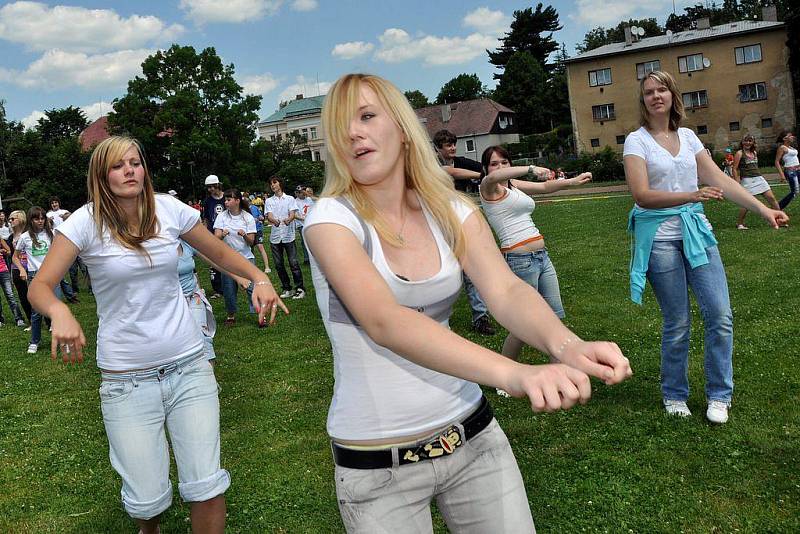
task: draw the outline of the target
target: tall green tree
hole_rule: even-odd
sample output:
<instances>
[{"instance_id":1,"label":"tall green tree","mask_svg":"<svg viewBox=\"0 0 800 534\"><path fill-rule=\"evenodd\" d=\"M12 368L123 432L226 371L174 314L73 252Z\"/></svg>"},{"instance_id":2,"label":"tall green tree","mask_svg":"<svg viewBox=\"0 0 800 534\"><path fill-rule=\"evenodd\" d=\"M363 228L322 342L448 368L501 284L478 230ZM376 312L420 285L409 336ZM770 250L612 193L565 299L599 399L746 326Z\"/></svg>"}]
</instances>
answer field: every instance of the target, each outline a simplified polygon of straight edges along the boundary
<instances>
[{"instance_id":1,"label":"tall green tree","mask_svg":"<svg viewBox=\"0 0 800 534\"><path fill-rule=\"evenodd\" d=\"M261 96L243 95L243 90L234 77L234 64L224 65L214 48L207 48L198 53L192 46L180 46L176 44L147 58L142 65L143 74L129 81L126 95L113 102L114 112L109 115L109 125L113 132L126 132L137 138L145 147L158 189L175 189L185 197L202 191L201 178L210 173L220 175L227 184L253 179L259 171L254 165L254 129L261 100Z\"/></svg>"},{"instance_id":2,"label":"tall green tree","mask_svg":"<svg viewBox=\"0 0 800 534\"><path fill-rule=\"evenodd\" d=\"M486 91L477 74L468 74L464 73L457 76L444 84L436 98L435 104L453 103L456 102L476 99L484 96Z\"/></svg>"},{"instance_id":3,"label":"tall green tree","mask_svg":"<svg viewBox=\"0 0 800 534\"><path fill-rule=\"evenodd\" d=\"M530 53L526 51L520 51L513 54L506 65L505 71L494 93L495 99L499 102L515 111L520 131L524 133L544 132L551 129L550 118L546 111L550 104L545 90L536 90L536 88L547 88L548 76L540 62Z\"/></svg>"},{"instance_id":4,"label":"tall green tree","mask_svg":"<svg viewBox=\"0 0 800 534\"><path fill-rule=\"evenodd\" d=\"M567 62L569 55L566 49L566 45L562 43L561 47L557 53L556 53L552 71L547 82L546 92L549 102L544 115L545 120L549 119L552 128L559 125L571 124L571 116L569 98L569 93L567 75Z\"/></svg>"},{"instance_id":5,"label":"tall green tree","mask_svg":"<svg viewBox=\"0 0 800 534\"><path fill-rule=\"evenodd\" d=\"M510 30L501 40L502 44L496 51L487 51L491 64L501 71L505 69L511 58L517 52L524 51L529 53L543 68L548 69L548 57L558 49L559 45L553 38L553 33L562 29L557 11L551 5L544 8L542 3L538 3L535 9L530 8L514 11ZM495 79L501 79L503 74L494 74Z\"/></svg>"},{"instance_id":6,"label":"tall green tree","mask_svg":"<svg viewBox=\"0 0 800 534\"><path fill-rule=\"evenodd\" d=\"M583 41L576 46L577 53L583 53L588 51L611 43L622 42L625 40L625 28L633 26L644 28L644 37L650 37L660 35L664 33L664 29L660 26L655 18L647 18L645 19L630 19L627 21L622 21L615 27L607 29L603 27L598 27L586 33Z\"/></svg>"},{"instance_id":7,"label":"tall green tree","mask_svg":"<svg viewBox=\"0 0 800 534\"><path fill-rule=\"evenodd\" d=\"M39 119L36 128L42 136L42 140L47 143L54 143L60 140L79 136L82 131L88 126L87 118L85 113L82 109L73 106L69 106L65 108L45 110L45 116Z\"/></svg>"},{"instance_id":8,"label":"tall green tree","mask_svg":"<svg viewBox=\"0 0 800 534\"><path fill-rule=\"evenodd\" d=\"M415 109L417 109L431 105L427 98L420 90L409 90L404 92L405 96L411 105Z\"/></svg>"}]
</instances>

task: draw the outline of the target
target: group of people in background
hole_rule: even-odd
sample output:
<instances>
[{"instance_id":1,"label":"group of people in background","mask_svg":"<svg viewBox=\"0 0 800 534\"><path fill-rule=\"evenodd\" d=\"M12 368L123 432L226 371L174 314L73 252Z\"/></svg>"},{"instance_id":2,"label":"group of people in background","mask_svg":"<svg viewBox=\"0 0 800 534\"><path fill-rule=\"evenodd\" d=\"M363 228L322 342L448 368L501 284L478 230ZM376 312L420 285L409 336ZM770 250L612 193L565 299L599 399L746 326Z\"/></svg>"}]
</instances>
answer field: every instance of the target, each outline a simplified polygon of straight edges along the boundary
<instances>
[{"instance_id":1,"label":"group of people in background","mask_svg":"<svg viewBox=\"0 0 800 534\"><path fill-rule=\"evenodd\" d=\"M505 147L489 146L479 162L455 156L456 137L445 129L430 139L400 90L376 75L346 74L331 87L322 113L330 162L325 187L315 205L312 191L299 187L291 197L279 175L267 181L273 195L258 204L235 188L224 189L218 175L208 175L202 213L168 195L156 194L138 142L118 136L99 143L91 158L88 183L89 203L69 215L51 202L52 219L41 207L11 214L5 241L16 275L0 269L0 280L18 326L26 324L8 280L30 286L32 347L39 344L42 315L52 318L52 355L79 362L87 339L62 298L62 282L79 257L91 272L98 313L97 363L101 371L100 399L112 464L122 479L122 504L144 534L158 532L158 518L172 500L166 427L170 432L182 498L191 504L194 531L223 532L229 475L220 462L218 390L213 368L213 310L195 275L195 255L210 263L213 298L224 297L228 326L236 322L238 287L247 290L250 310L262 325L272 324L285 298L302 299L306 294L299 254L309 263L320 313L332 346L335 382L327 423L335 467L335 486L342 519L348 532L431 531L431 500L435 499L450 530L533 532L534 524L522 478L512 449L479 385L491 386L501 396L527 397L536 412L568 409L591 398L591 376L613 386L633 376L628 360L614 342L586 341L566 327L558 277L533 216L536 205L531 196L588 183L591 172L570 178L536 165L514 166ZM706 418L713 423L726 423L733 396L733 321L725 273L703 203L726 198L742 207L737 224L743 227L746 210L758 213L774 228L789 225L784 209L797 193L800 168L792 134L783 134L775 165L792 190L779 204L759 178L755 140L747 136L733 159L731 179L719 169L692 130L680 127L684 116L681 94L672 75L656 70L641 79L639 101L641 127L627 136L623 156L626 179L635 203L627 221L634 240L630 274L631 299L638 304L649 280L663 318L661 345L661 397L666 413L689 418L689 288L698 300L704 324ZM470 342L449 329L450 316L463 285L466 289L476 333L494 334L489 313L509 332L499 351ZM550 357L548 364L530 365L517 361L526 343ZM275 269L282 287L277 292L266 275ZM269 225L271 268L262 233ZM261 256L265 269L257 269L254 248ZM759 203L754 194L763 194L772 207Z\"/></svg>"}]
</instances>

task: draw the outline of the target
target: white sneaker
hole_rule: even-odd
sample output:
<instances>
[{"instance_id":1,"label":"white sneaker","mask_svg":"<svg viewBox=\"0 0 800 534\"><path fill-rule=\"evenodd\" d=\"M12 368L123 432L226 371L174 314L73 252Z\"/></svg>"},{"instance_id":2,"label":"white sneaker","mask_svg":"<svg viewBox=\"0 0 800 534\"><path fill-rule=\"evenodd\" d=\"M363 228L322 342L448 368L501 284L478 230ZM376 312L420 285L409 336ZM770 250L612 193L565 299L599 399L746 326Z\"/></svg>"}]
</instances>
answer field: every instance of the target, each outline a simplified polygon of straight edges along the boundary
<instances>
[{"instance_id":1,"label":"white sneaker","mask_svg":"<svg viewBox=\"0 0 800 534\"><path fill-rule=\"evenodd\" d=\"M301 299L305 297L305 293L304 289L300 288L298 288L295 292L295 293L292 297L292 299Z\"/></svg>"},{"instance_id":2,"label":"white sneaker","mask_svg":"<svg viewBox=\"0 0 800 534\"><path fill-rule=\"evenodd\" d=\"M496 388L496 392L498 396L506 398L511 398L511 395L507 392L504 390L500 388Z\"/></svg>"},{"instance_id":3,"label":"white sneaker","mask_svg":"<svg viewBox=\"0 0 800 534\"><path fill-rule=\"evenodd\" d=\"M687 403L685 401L671 400L664 400L664 406L667 413L671 415L682 417L687 417L691 416L691 412L688 407Z\"/></svg>"},{"instance_id":4,"label":"white sneaker","mask_svg":"<svg viewBox=\"0 0 800 534\"><path fill-rule=\"evenodd\" d=\"M294 291L292 290L285 290L280 294L280 298L288 298L293 296L294 295Z\"/></svg>"},{"instance_id":5,"label":"white sneaker","mask_svg":"<svg viewBox=\"0 0 800 534\"><path fill-rule=\"evenodd\" d=\"M266 274L270 274L272 272L270 268L268 267L266 267L263 272Z\"/></svg>"},{"instance_id":6,"label":"white sneaker","mask_svg":"<svg viewBox=\"0 0 800 534\"><path fill-rule=\"evenodd\" d=\"M0 322L0 327L3 327L4 325L4 324L1 320Z\"/></svg>"},{"instance_id":7,"label":"white sneaker","mask_svg":"<svg viewBox=\"0 0 800 534\"><path fill-rule=\"evenodd\" d=\"M30 332L31 330L31 326L28 326L22 331L26 332Z\"/></svg>"},{"instance_id":8,"label":"white sneaker","mask_svg":"<svg viewBox=\"0 0 800 534\"><path fill-rule=\"evenodd\" d=\"M27 353L30 354L35 354L38 350L38 344L32 343L28 346Z\"/></svg>"},{"instance_id":9,"label":"white sneaker","mask_svg":"<svg viewBox=\"0 0 800 534\"><path fill-rule=\"evenodd\" d=\"M714 400L709 401L706 416L711 423L720 424L726 423L728 420L728 404L722 401Z\"/></svg>"},{"instance_id":10,"label":"white sneaker","mask_svg":"<svg viewBox=\"0 0 800 534\"><path fill-rule=\"evenodd\" d=\"M26 326L26 325L25 321L20 319L20 320L17 321L16 324L17 327L22 327Z\"/></svg>"}]
</instances>

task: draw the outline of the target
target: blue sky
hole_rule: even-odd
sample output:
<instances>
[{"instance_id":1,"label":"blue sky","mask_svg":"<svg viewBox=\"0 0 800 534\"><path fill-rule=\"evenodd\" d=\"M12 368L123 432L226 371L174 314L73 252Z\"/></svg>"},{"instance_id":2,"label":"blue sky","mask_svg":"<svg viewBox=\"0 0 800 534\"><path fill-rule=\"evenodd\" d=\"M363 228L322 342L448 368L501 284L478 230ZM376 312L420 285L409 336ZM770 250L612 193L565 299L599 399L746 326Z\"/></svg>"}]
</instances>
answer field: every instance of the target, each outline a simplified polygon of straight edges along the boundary
<instances>
[{"instance_id":1,"label":"blue sky","mask_svg":"<svg viewBox=\"0 0 800 534\"><path fill-rule=\"evenodd\" d=\"M372 72L386 77L403 89L419 89L433 100L443 84L460 73L477 73L485 85L493 87L492 68L484 49L496 47L498 37L508 30L513 11L537 4L500 0L486 1L436 2L420 0L389 1L325 0L182 0L123 2L68 0L64 3L19 1L0 3L0 93L9 118L33 125L43 110L74 105L83 108L91 120L109 111L111 101L125 93L127 81L139 73L142 60L159 48L166 48L173 42L201 49L212 45L225 62L235 64L237 79L248 93L263 95L261 118L273 113L281 99L293 98L297 94L324 94L331 83L342 74L355 71ZM571 55L587 30L600 25L611 26L623 19L654 16L663 24L672 7L672 0L558 0L550 3L557 9L564 29L555 34L555 39L566 44ZM677 0L678 8L692 2Z\"/></svg>"}]
</instances>

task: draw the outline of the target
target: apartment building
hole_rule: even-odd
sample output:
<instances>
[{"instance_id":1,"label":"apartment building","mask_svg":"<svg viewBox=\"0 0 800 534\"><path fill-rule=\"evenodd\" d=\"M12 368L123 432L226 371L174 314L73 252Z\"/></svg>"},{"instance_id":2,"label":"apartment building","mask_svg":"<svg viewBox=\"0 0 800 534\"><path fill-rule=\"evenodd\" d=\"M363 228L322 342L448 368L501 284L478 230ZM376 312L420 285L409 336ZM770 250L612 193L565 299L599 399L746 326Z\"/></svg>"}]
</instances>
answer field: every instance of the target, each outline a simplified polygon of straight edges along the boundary
<instances>
[{"instance_id":1,"label":"apartment building","mask_svg":"<svg viewBox=\"0 0 800 534\"><path fill-rule=\"evenodd\" d=\"M745 133L750 133L763 143L771 144L782 129L795 127L794 98L789 70L785 25L775 20L741 21L710 27L707 19L700 19L693 30L640 39L628 29L625 42L606 45L571 58L568 63L568 81L573 127L578 151L594 152L608 145L621 151L627 134L639 127L639 83L646 73L655 70L669 71L675 77L681 90L687 116L683 126L693 129L704 143L719 151L740 141ZM765 12L765 19L774 18L774 12Z\"/></svg>"},{"instance_id":2,"label":"apartment building","mask_svg":"<svg viewBox=\"0 0 800 534\"><path fill-rule=\"evenodd\" d=\"M321 119L322 107L325 96L304 97L301 93L296 98L265 119L259 122L257 126L258 136L273 141L284 139L293 132L307 140L307 148L303 148L302 152L308 152L312 161L325 161L326 157L324 138L321 125Z\"/></svg>"}]
</instances>

